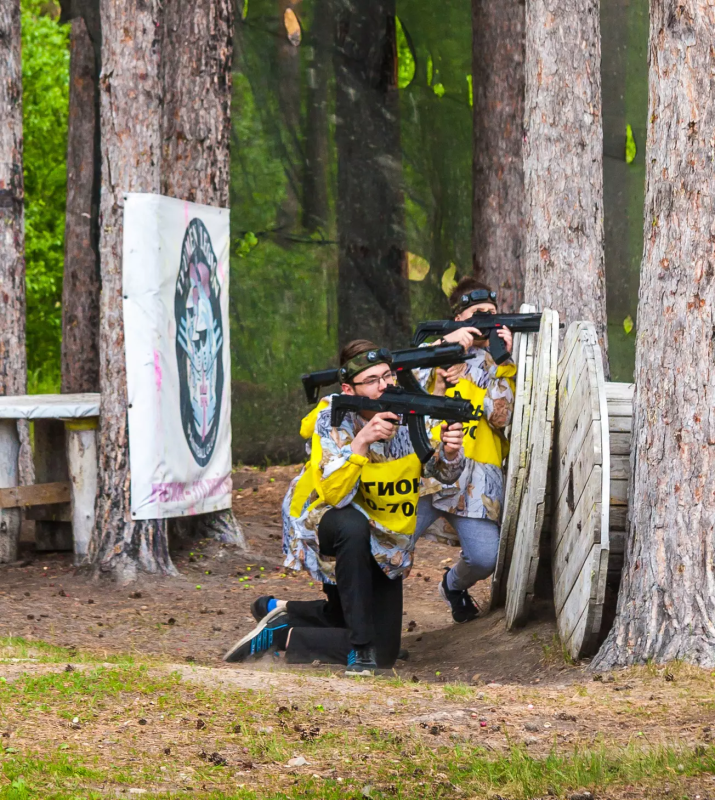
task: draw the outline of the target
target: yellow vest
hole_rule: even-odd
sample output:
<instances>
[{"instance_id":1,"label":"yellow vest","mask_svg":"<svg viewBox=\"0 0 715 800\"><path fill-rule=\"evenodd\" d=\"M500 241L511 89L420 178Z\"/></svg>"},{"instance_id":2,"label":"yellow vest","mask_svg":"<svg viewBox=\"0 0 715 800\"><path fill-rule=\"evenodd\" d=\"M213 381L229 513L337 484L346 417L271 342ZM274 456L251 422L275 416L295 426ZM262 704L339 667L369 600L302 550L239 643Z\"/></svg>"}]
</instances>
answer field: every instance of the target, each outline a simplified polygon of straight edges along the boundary
<instances>
[{"instance_id":1,"label":"yellow vest","mask_svg":"<svg viewBox=\"0 0 715 800\"><path fill-rule=\"evenodd\" d=\"M474 461L491 464L501 467L508 453L508 441L502 432L493 429L489 424L485 415L478 420L464 426L464 439L463 444L465 456ZM452 397L458 392L462 398L470 401L474 407L483 406L487 388L481 388L469 379L461 378L457 384L446 391L446 396ZM513 391L515 387L512 379L518 369L513 363L497 367L496 378L508 378ZM433 430L433 436L438 437L439 429Z\"/></svg>"},{"instance_id":2,"label":"yellow vest","mask_svg":"<svg viewBox=\"0 0 715 800\"><path fill-rule=\"evenodd\" d=\"M399 534L410 535L414 532L422 466L414 452L395 460L384 462L370 462L367 458L354 454L350 456L346 465L321 482L315 479L314 470L318 469L323 455L319 436L313 432L318 413L328 405L324 401L305 417L301 424L301 435L305 438L312 435L310 462L296 484L290 507L290 516L299 517L313 490L319 497L310 505L310 510L321 504L335 505L348 494L359 477L360 482L353 503L363 509L367 516L388 530Z\"/></svg>"}]
</instances>

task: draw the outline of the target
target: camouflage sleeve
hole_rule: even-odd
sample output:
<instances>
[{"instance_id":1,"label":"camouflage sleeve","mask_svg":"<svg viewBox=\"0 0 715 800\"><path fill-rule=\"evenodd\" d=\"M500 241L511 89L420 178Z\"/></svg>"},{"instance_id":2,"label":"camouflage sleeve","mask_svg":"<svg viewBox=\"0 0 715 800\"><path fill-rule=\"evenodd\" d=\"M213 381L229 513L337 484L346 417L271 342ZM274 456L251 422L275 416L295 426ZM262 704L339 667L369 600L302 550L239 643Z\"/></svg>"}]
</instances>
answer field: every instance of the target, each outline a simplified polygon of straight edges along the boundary
<instances>
[{"instance_id":1,"label":"camouflage sleeve","mask_svg":"<svg viewBox=\"0 0 715 800\"><path fill-rule=\"evenodd\" d=\"M445 457L443 445L440 443L433 455L423 467L423 478L433 478L443 484L450 485L456 482L459 478L465 466L465 456L462 448L456 457L450 461Z\"/></svg>"},{"instance_id":2,"label":"camouflage sleeve","mask_svg":"<svg viewBox=\"0 0 715 800\"><path fill-rule=\"evenodd\" d=\"M514 381L507 376L498 376L499 368L493 361L489 371L489 378L483 403L484 414L490 426L495 430L502 431L510 424L514 406Z\"/></svg>"},{"instance_id":3,"label":"camouflage sleeve","mask_svg":"<svg viewBox=\"0 0 715 800\"><path fill-rule=\"evenodd\" d=\"M313 458L318 494L331 506L341 508L349 504L358 490L361 469L367 459L352 452L351 445L355 435L354 426L351 414L347 414L340 427L332 428L330 409L326 409L317 416L314 436L319 442L320 458Z\"/></svg>"}]
</instances>

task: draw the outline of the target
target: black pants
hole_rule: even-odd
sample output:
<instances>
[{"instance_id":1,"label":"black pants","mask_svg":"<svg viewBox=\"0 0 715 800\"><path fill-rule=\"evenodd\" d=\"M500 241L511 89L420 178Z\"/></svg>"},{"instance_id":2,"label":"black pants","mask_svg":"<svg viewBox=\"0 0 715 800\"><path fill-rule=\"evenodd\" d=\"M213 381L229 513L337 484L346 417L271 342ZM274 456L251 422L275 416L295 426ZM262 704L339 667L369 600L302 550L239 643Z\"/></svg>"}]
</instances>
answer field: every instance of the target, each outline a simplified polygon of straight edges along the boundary
<instances>
[{"instance_id":1,"label":"black pants","mask_svg":"<svg viewBox=\"0 0 715 800\"><path fill-rule=\"evenodd\" d=\"M349 507L341 509L330 509L322 518L317 532L321 554L335 557L336 585L324 585L327 600L307 601L288 601L286 610L293 628L286 656L288 663L310 663L315 660L327 663L346 663L349 652L353 649L369 645L375 646L378 667L388 668L394 665L400 648L402 620L402 578L391 579L386 576L373 557L370 546L370 528L366 517L354 508Z\"/></svg>"}]
</instances>

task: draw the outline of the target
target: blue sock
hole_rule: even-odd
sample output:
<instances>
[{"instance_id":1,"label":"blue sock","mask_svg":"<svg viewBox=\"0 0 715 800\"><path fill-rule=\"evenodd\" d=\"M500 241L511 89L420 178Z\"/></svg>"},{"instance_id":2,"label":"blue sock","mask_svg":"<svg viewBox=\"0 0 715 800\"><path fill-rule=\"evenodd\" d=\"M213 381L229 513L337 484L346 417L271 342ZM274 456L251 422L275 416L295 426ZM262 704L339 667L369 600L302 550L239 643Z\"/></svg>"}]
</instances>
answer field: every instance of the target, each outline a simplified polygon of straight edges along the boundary
<instances>
[{"instance_id":1,"label":"blue sock","mask_svg":"<svg viewBox=\"0 0 715 800\"><path fill-rule=\"evenodd\" d=\"M274 610L277 606L277 601L275 598L271 598L268 602L267 607L268 612L270 612Z\"/></svg>"}]
</instances>

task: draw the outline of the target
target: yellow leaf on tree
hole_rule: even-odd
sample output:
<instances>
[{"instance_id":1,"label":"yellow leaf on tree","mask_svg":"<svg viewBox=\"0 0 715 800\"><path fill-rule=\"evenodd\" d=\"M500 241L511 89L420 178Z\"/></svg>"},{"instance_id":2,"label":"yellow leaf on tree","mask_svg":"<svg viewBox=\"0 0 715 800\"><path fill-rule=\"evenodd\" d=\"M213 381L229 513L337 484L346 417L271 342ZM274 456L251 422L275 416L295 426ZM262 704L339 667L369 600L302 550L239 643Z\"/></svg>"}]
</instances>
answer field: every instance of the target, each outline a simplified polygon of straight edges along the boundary
<instances>
[{"instance_id":1,"label":"yellow leaf on tree","mask_svg":"<svg viewBox=\"0 0 715 800\"><path fill-rule=\"evenodd\" d=\"M631 125L627 123L626 130L625 159L627 164L631 164L635 159L637 153L637 149Z\"/></svg>"},{"instance_id":2,"label":"yellow leaf on tree","mask_svg":"<svg viewBox=\"0 0 715 800\"><path fill-rule=\"evenodd\" d=\"M292 45L296 47L300 45L302 36L299 22L295 13L291 8L287 8L284 13L284 24L288 39Z\"/></svg>"},{"instance_id":3,"label":"yellow leaf on tree","mask_svg":"<svg viewBox=\"0 0 715 800\"><path fill-rule=\"evenodd\" d=\"M628 315L623 321L623 327L626 334L630 334L634 326L634 322L632 316Z\"/></svg>"},{"instance_id":4,"label":"yellow leaf on tree","mask_svg":"<svg viewBox=\"0 0 715 800\"><path fill-rule=\"evenodd\" d=\"M408 278L412 281L421 281L425 279L430 269L430 265L428 261L420 256L407 252L408 264Z\"/></svg>"},{"instance_id":5,"label":"yellow leaf on tree","mask_svg":"<svg viewBox=\"0 0 715 800\"><path fill-rule=\"evenodd\" d=\"M445 295L449 296L456 286L457 285L456 276L456 265L451 264L445 271L442 277L441 287Z\"/></svg>"}]
</instances>

